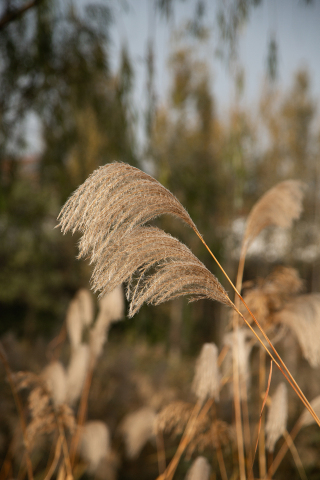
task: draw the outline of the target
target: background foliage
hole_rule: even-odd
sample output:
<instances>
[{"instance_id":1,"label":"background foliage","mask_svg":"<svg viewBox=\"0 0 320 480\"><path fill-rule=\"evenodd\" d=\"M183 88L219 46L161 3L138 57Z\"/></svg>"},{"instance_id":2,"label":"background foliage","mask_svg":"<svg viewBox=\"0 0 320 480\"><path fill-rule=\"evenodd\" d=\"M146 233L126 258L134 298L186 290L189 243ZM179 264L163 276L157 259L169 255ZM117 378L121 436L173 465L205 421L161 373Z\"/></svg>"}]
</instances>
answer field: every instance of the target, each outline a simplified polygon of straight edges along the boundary
<instances>
[{"instance_id":1,"label":"background foliage","mask_svg":"<svg viewBox=\"0 0 320 480\"><path fill-rule=\"evenodd\" d=\"M275 183L287 178L298 178L307 182L309 187L305 207L305 218L310 243L316 234L308 226L319 217L319 131L316 127L316 104L310 93L310 79L307 70L297 71L289 92L280 92L272 75L266 78L261 94L259 111L250 110L241 103L241 75L234 74L239 93L226 117L218 113L209 62L200 54L211 32L203 26L204 6L199 2L189 23L175 33L169 58L170 90L165 104L157 105L154 81L154 46L151 37L146 58L148 77L146 90L145 131L142 141L137 139L142 125L136 120L141 113L132 98L135 68L125 47L121 49L117 72L110 69L110 33L115 12L112 3L103 2L76 4L44 0L35 2L23 13L23 1L8 2L3 9L0 33L0 225L2 241L0 247L0 307L4 317L0 327L2 333L9 328L32 336L36 333L48 334L61 323L68 301L77 289L88 284L90 269L85 263L76 261L76 238L64 237L54 228L59 210L72 191L97 167L113 160L119 160L147 169L175 194L187 209L214 252L229 265L230 272L234 273L235 263L225 239L232 233L233 220L246 214L256 199ZM217 316L216 306L201 302L195 307L168 305L154 311L143 310L131 329L136 335L145 334L152 340L164 340L169 327L169 344L189 350L195 324L201 344L203 337L219 336L219 325L208 325L207 318ZM229 11L219 4L216 21L220 29L219 55L230 65L237 60L237 41L240 31L259 1L234 2ZM163 219L161 224L189 245L196 255L218 274L203 248L184 227L169 219ZM31 156L29 125L36 120L41 132L41 147L39 153ZM174 6L171 0L153 4L165 22L171 20ZM316 267L299 264L308 279L308 288L318 289L319 283ZM267 274L269 263L260 258L260 268ZM249 277L257 262L252 261L247 271ZM275 72L277 58L270 68ZM154 322L149 322L149 315L155 316ZM291 255L290 262L299 263Z\"/></svg>"}]
</instances>

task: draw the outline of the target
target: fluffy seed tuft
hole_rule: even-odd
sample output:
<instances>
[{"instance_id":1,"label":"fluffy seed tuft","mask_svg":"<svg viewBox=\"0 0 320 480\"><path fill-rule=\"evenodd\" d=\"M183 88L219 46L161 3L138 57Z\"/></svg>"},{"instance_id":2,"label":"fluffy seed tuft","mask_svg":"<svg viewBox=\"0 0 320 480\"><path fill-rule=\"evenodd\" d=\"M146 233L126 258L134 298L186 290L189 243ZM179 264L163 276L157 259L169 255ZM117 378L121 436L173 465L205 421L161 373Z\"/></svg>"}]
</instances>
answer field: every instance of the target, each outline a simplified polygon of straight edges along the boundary
<instances>
[{"instance_id":1,"label":"fluffy seed tuft","mask_svg":"<svg viewBox=\"0 0 320 480\"><path fill-rule=\"evenodd\" d=\"M277 441L284 433L286 429L287 424L288 410L288 397L286 384L282 382L278 386L274 394L271 399L272 401L271 405L269 408L265 429L266 433L266 448L273 453L275 445Z\"/></svg>"},{"instance_id":2,"label":"fluffy seed tuft","mask_svg":"<svg viewBox=\"0 0 320 480\"><path fill-rule=\"evenodd\" d=\"M218 366L218 349L214 343L205 343L203 346L200 354L196 362L195 373L192 385L192 389L199 401L203 402L208 398L214 398L217 402L219 399L220 377Z\"/></svg>"},{"instance_id":3,"label":"fluffy seed tuft","mask_svg":"<svg viewBox=\"0 0 320 480\"><path fill-rule=\"evenodd\" d=\"M209 480L211 469L210 465L208 461L205 457L201 456L200 456L195 459L186 475L185 480Z\"/></svg>"}]
</instances>

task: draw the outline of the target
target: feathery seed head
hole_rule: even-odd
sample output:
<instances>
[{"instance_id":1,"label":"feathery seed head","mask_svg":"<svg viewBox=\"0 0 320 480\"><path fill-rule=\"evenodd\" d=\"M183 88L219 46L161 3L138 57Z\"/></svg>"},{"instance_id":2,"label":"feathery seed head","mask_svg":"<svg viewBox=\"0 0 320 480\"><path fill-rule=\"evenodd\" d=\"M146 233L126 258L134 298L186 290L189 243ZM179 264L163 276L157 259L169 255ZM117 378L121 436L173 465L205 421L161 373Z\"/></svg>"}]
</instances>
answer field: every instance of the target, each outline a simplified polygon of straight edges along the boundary
<instances>
[{"instance_id":1,"label":"feathery seed head","mask_svg":"<svg viewBox=\"0 0 320 480\"><path fill-rule=\"evenodd\" d=\"M71 345L73 349L77 348L81 344L83 326L80 308L80 306L78 301L75 297L69 304L67 312L66 321L66 325L69 338Z\"/></svg>"},{"instance_id":2,"label":"feathery seed head","mask_svg":"<svg viewBox=\"0 0 320 480\"><path fill-rule=\"evenodd\" d=\"M105 323L114 322L122 319L124 315L124 301L123 290L121 285L117 285L112 291L110 291L100 299L99 304L99 316L102 315L105 317Z\"/></svg>"},{"instance_id":3,"label":"feathery seed head","mask_svg":"<svg viewBox=\"0 0 320 480\"><path fill-rule=\"evenodd\" d=\"M286 304L282 310L275 314L274 319L275 322L282 323L288 326L295 335L301 347L303 355L312 367L316 367L320 365L320 294L316 293L312 293L299 296L293 299Z\"/></svg>"},{"instance_id":4,"label":"feathery seed head","mask_svg":"<svg viewBox=\"0 0 320 480\"><path fill-rule=\"evenodd\" d=\"M192 253L188 248L174 237L155 227L137 227L118 244L111 245L106 253L97 260L93 273L92 284L94 289L102 291L101 295L112 290L120 283L127 282L127 296L131 301L129 314L130 318L138 311L144 302L156 305L183 295L190 295L192 300L208 298L231 306L231 302L225 290L216 278Z\"/></svg>"},{"instance_id":5,"label":"feathery seed head","mask_svg":"<svg viewBox=\"0 0 320 480\"><path fill-rule=\"evenodd\" d=\"M99 313L96 321L90 332L90 349L91 357L94 362L101 356L105 342L106 342L110 325L114 322L121 320L124 314L124 299L122 287L123 286L119 285L116 288L102 297L99 303Z\"/></svg>"},{"instance_id":6,"label":"feathery seed head","mask_svg":"<svg viewBox=\"0 0 320 480\"><path fill-rule=\"evenodd\" d=\"M252 242L263 229L269 226L273 225L285 228L291 227L293 220L299 219L302 209L303 191L305 186L302 182L295 180L286 180L278 184L266 192L255 205L252 209L247 220L246 230L244 236L243 243L246 251Z\"/></svg>"},{"instance_id":7,"label":"feathery seed head","mask_svg":"<svg viewBox=\"0 0 320 480\"><path fill-rule=\"evenodd\" d=\"M58 361L54 361L45 367L42 372L41 376L44 380L51 395L54 405L58 406L64 402L66 397L66 383L67 383L65 370L62 364Z\"/></svg>"},{"instance_id":8,"label":"feathery seed head","mask_svg":"<svg viewBox=\"0 0 320 480\"><path fill-rule=\"evenodd\" d=\"M248 382L250 378L249 360L253 344L249 341L252 337L250 331L244 328L239 328L236 332L229 333L224 336L224 343L232 348L233 356L237 351L237 360L240 377Z\"/></svg>"},{"instance_id":9,"label":"feathery seed head","mask_svg":"<svg viewBox=\"0 0 320 480\"><path fill-rule=\"evenodd\" d=\"M67 388L66 399L69 405L73 405L77 401L80 396L85 379L89 364L89 358L90 358L88 345L84 344L80 344L77 348L72 351L67 371Z\"/></svg>"},{"instance_id":10,"label":"feathery seed head","mask_svg":"<svg viewBox=\"0 0 320 480\"><path fill-rule=\"evenodd\" d=\"M153 178L140 170L127 164L114 162L106 165L94 171L89 177L73 194L65 204L59 215L60 223L63 232L80 230L84 234L80 243L80 257L92 250L93 255L99 255L100 248L104 249L107 243L116 237L119 239L135 227L143 224L158 216L166 213L180 218L192 228L196 228L189 215L174 195Z\"/></svg>"},{"instance_id":11,"label":"feathery seed head","mask_svg":"<svg viewBox=\"0 0 320 480\"><path fill-rule=\"evenodd\" d=\"M305 427L315 423L315 420L308 410L305 407L305 409L301 416L299 421L302 427ZM310 404L313 409L318 417L320 416L320 395L319 395L310 402Z\"/></svg>"},{"instance_id":12,"label":"feathery seed head","mask_svg":"<svg viewBox=\"0 0 320 480\"><path fill-rule=\"evenodd\" d=\"M101 421L89 421L82 428L79 449L79 453L83 460L89 464L88 469L90 473L94 473L99 465L100 461L110 452L110 434L107 425Z\"/></svg>"},{"instance_id":13,"label":"feathery seed head","mask_svg":"<svg viewBox=\"0 0 320 480\"><path fill-rule=\"evenodd\" d=\"M155 411L148 407L144 407L126 416L123 421L120 428L125 442L126 452L129 458L136 458L139 454L146 443L154 437L154 424L156 417Z\"/></svg>"},{"instance_id":14,"label":"feathery seed head","mask_svg":"<svg viewBox=\"0 0 320 480\"><path fill-rule=\"evenodd\" d=\"M77 302L78 300L79 306L80 314L83 327L90 326L93 320L94 314L94 306L91 292L87 289L83 288L77 292L76 296Z\"/></svg>"},{"instance_id":15,"label":"feathery seed head","mask_svg":"<svg viewBox=\"0 0 320 480\"><path fill-rule=\"evenodd\" d=\"M211 298L231 306L231 302L221 284L189 250L176 239L156 228L141 226L147 222L162 214L169 214L180 218L200 236L199 232L186 211L177 199L155 179L135 168L122 163L112 163L98 169L77 189L64 206L59 216L62 232L78 230L83 234L79 245L80 257L88 255L95 265L92 277L92 286L95 291L100 291L102 296L111 291L121 283L128 282L127 296L131 299L129 316L133 316L144 302L156 304L184 295L190 295L192 299Z\"/></svg>"},{"instance_id":16,"label":"feathery seed head","mask_svg":"<svg viewBox=\"0 0 320 480\"><path fill-rule=\"evenodd\" d=\"M269 408L265 429L266 433L266 448L273 453L276 442L283 435L285 431L287 426L288 408L288 399L287 388L284 382L281 382L278 386L272 398L272 402Z\"/></svg>"},{"instance_id":17,"label":"feathery seed head","mask_svg":"<svg viewBox=\"0 0 320 480\"><path fill-rule=\"evenodd\" d=\"M196 363L195 373L192 385L192 390L200 401L203 402L208 398L213 398L217 401L219 398L220 376L218 366L218 349L214 343L205 343L203 346Z\"/></svg>"},{"instance_id":18,"label":"feathery seed head","mask_svg":"<svg viewBox=\"0 0 320 480\"><path fill-rule=\"evenodd\" d=\"M194 461L191 466L185 478L187 480L209 480L211 469L210 465L208 461L205 457L201 456L198 456Z\"/></svg>"},{"instance_id":19,"label":"feathery seed head","mask_svg":"<svg viewBox=\"0 0 320 480\"><path fill-rule=\"evenodd\" d=\"M181 401L174 401L164 407L157 415L155 420L154 427L156 433L160 431L164 433L173 433L174 435L178 435L182 434L185 427L190 417L193 408L192 404Z\"/></svg>"}]
</instances>

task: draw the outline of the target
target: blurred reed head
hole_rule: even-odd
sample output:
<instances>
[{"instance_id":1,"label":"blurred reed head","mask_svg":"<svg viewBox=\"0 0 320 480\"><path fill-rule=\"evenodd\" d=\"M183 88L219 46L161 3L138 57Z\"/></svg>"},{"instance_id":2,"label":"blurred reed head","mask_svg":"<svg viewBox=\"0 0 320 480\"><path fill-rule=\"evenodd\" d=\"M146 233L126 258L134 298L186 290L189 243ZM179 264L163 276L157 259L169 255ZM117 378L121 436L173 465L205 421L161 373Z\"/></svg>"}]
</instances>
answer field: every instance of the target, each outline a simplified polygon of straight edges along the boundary
<instances>
[{"instance_id":1,"label":"blurred reed head","mask_svg":"<svg viewBox=\"0 0 320 480\"><path fill-rule=\"evenodd\" d=\"M287 426L288 410L288 397L287 388L284 382L281 382L278 386L275 392L271 398L271 404L268 411L267 419L265 427L266 437L266 446L267 450L273 452L277 441L283 435L286 430Z\"/></svg>"},{"instance_id":2,"label":"blurred reed head","mask_svg":"<svg viewBox=\"0 0 320 480\"><path fill-rule=\"evenodd\" d=\"M92 286L95 291L100 291L102 296L110 292L120 284L127 282L127 296L130 301L129 316L133 316L144 302L156 305L162 302L184 295L189 295L192 300L207 298L219 301L230 306L231 302L221 284L191 252L185 245L161 230L153 227L142 227L145 223L165 213L180 218L201 237L195 225L186 211L175 197L156 180L138 169L122 163L112 163L99 168L77 189L64 206L59 216L62 232L79 230L82 235L79 247L79 257L88 257L95 265L92 276Z\"/></svg>"},{"instance_id":3,"label":"blurred reed head","mask_svg":"<svg viewBox=\"0 0 320 480\"><path fill-rule=\"evenodd\" d=\"M284 228L288 228L292 226L293 221L300 217L302 210L302 202L304 194L305 184L297 180L286 180L278 184L266 192L253 207L248 217L243 242L243 248L246 252L252 242L264 228L273 225Z\"/></svg>"},{"instance_id":4,"label":"blurred reed head","mask_svg":"<svg viewBox=\"0 0 320 480\"><path fill-rule=\"evenodd\" d=\"M306 427L315 423L315 420L308 410L305 407L305 409L301 416L299 420L301 427ZM315 412L318 417L320 416L320 395L319 395L310 402L311 405Z\"/></svg>"},{"instance_id":5,"label":"blurred reed head","mask_svg":"<svg viewBox=\"0 0 320 480\"><path fill-rule=\"evenodd\" d=\"M122 286L118 285L115 289L108 293L99 300L99 313L93 327L90 332L90 352L93 363L101 356L105 342L107 341L108 333L111 323L116 322L124 318L124 298Z\"/></svg>"},{"instance_id":6,"label":"blurred reed head","mask_svg":"<svg viewBox=\"0 0 320 480\"><path fill-rule=\"evenodd\" d=\"M66 400L69 405L74 405L79 398L81 393L89 366L90 354L88 345L84 344L80 344L76 349L72 350L67 371L67 377Z\"/></svg>"},{"instance_id":7,"label":"blurred reed head","mask_svg":"<svg viewBox=\"0 0 320 480\"><path fill-rule=\"evenodd\" d=\"M144 407L136 411L125 416L120 426L120 430L124 440L126 453L128 457L132 459L138 457L145 444L154 438L154 425L156 417L156 414L154 410L148 407Z\"/></svg>"},{"instance_id":8,"label":"blurred reed head","mask_svg":"<svg viewBox=\"0 0 320 480\"><path fill-rule=\"evenodd\" d=\"M208 461L205 457L201 456L198 456L194 461L191 466L185 478L185 480L209 480L211 469L210 465Z\"/></svg>"},{"instance_id":9,"label":"blurred reed head","mask_svg":"<svg viewBox=\"0 0 320 480\"><path fill-rule=\"evenodd\" d=\"M320 364L320 293L312 293L310 294L300 295L287 302L283 309L276 313L274 317L275 322L286 325L294 334L301 348L303 355L312 367L318 367Z\"/></svg>"},{"instance_id":10,"label":"blurred reed head","mask_svg":"<svg viewBox=\"0 0 320 480\"><path fill-rule=\"evenodd\" d=\"M60 361L54 361L48 365L42 370L41 375L46 385L55 406L59 406L61 404L65 402L67 391L67 376L64 368Z\"/></svg>"},{"instance_id":11,"label":"blurred reed head","mask_svg":"<svg viewBox=\"0 0 320 480\"><path fill-rule=\"evenodd\" d=\"M89 290L83 288L79 290L69 304L66 317L66 325L69 338L71 345L73 349L77 348L80 344L82 340L82 336L84 328L89 327L93 321L94 313L94 307L92 295Z\"/></svg>"},{"instance_id":12,"label":"blurred reed head","mask_svg":"<svg viewBox=\"0 0 320 480\"><path fill-rule=\"evenodd\" d=\"M81 435L78 450L81 457L88 465L88 471L90 474L94 474L100 463L110 452L110 434L107 425L101 421L88 421L81 429Z\"/></svg>"},{"instance_id":13,"label":"blurred reed head","mask_svg":"<svg viewBox=\"0 0 320 480\"><path fill-rule=\"evenodd\" d=\"M196 363L194 376L192 386L192 390L200 402L204 402L208 398L213 398L217 401L219 400L220 382L220 375L218 365L218 349L214 343L205 343L202 348Z\"/></svg>"}]
</instances>

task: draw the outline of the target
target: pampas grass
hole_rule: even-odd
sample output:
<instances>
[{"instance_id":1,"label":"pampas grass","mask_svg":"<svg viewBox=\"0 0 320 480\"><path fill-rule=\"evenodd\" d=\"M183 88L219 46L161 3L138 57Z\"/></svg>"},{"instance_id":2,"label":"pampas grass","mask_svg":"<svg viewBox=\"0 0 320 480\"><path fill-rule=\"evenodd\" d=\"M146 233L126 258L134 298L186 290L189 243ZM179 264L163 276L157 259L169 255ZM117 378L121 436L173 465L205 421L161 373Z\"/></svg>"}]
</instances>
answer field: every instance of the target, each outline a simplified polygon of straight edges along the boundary
<instances>
[{"instance_id":1,"label":"pampas grass","mask_svg":"<svg viewBox=\"0 0 320 480\"><path fill-rule=\"evenodd\" d=\"M107 425L101 421L89 421L82 427L79 448L79 453L81 457L88 465L88 469L89 473L94 474L97 469L99 464L110 451L110 434Z\"/></svg>"},{"instance_id":2,"label":"pampas grass","mask_svg":"<svg viewBox=\"0 0 320 480\"><path fill-rule=\"evenodd\" d=\"M92 324L94 317L94 307L93 300L91 292L87 289L86 288L82 288L77 292L76 296L76 300L77 300L79 305L80 313L81 320L83 327L88 327Z\"/></svg>"},{"instance_id":3,"label":"pampas grass","mask_svg":"<svg viewBox=\"0 0 320 480\"><path fill-rule=\"evenodd\" d=\"M316 293L301 295L288 302L282 310L275 315L274 320L279 323L285 324L295 335L301 347L304 356L313 368L320 365L320 294Z\"/></svg>"},{"instance_id":4,"label":"pampas grass","mask_svg":"<svg viewBox=\"0 0 320 480\"><path fill-rule=\"evenodd\" d=\"M225 370L231 371L232 365L232 359L236 354L237 358L237 363L240 379L246 383L247 388L249 387L251 378L249 360L253 345L252 342L252 334L247 329L243 328L239 328L237 331L226 334L223 339L224 345L229 347L230 351L225 362Z\"/></svg>"},{"instance_id":5,"label":"pampas grass","mask_svg":"<svg viewBox=\"0 0 320 480\"><path fill-rule=\"evenodd\" d=\"M288 407L288 398L287 389L286 385L282 381L278 386L274 394L271 399L271 404L269 408L265 429L266 433L266 448L273 453L275 445L278 440L285 432L287 427Z\"/></svg>"},{"instance_id":6,"label":"pampas grass","mask_svg":"<svg viewBox=\"0 0 320 480\"><path fill-rule=\"evenodd\" d=\"M299 419L299 425L300 423L301 427L306 427L315 423L315 421L308 410L306 408ZM320 395L316 397L310 402L310 403L314 410L319 417L320 413Z\"/></svg>"},{"instance_id":7,"label":"pampas grass","mask_svg":"<svg viewBox=\"0 0 320 480\"><path fill-rule=\"evenodd\" d=\"M136 411L127 415L123 420L121 424L120 429L124 439L125 447L127 456L132 459L136 458L140 453L142 449L148 441L154 439L154 427L156 416L156 414L154 410L148 407L144 407Z\"/></svg>"},{"instance_id":8,"label":"pampas grass","mask_svg":"<svg viewBox=\"0 0 320 480\"><path fill-rule=\"evenodd\" d=\"M201 456L200 456L195 459L186 475L185 480L209 480L211 469L210 465L208 461L205 457Z\"/></svg>"},{"instance_id":9,"label":"pampas grass","mask_svg":"<svg viewBox=\"0 0 320 480\"><path fill-rule=\"evenodd\" d=\"M59 216L61 229L65 233L70 230L74 233L78 229L83 235L79 247L81 257L91 253L93 262L113 241L117 242L136 227L144 224L162 214L168 214L178 217L193 229L198 230L189 215L181 204L171 192L163 187L157 180L138 169L126 164L114 162L106 165L94 171L86 181L77 189L64 206Z\"/></svg>"},{"instance_id":10,"label":"pampas grass","mask_svg":"<svg viewBox=\"0 0 320 480\"><path fill-rule=\"evenodd\" d=\"M218 301L234 309L236 319L239 314L279 368L319 424L319 420L256 318L240 295L242 276L246 252L254 239L266 227L272 225L287 228L299 217L302 208L303 186L301 182L292 180L281 183L265 194L254 207L249 215L242 246L237 282L235 287L206 244L187 212L173 195L153 178L137 169L124 164L114 163L100 168L87 179L70 198L59 215L59 224L63 232L78 231L82 234L79 245L79 257L87 257L94 265L91 282L94 291L100 292L100 298L107 298L120 284L125 284L130 317L137 313L144 303L155 305L185 295L192 301L204 298ZM217 430L217 421L212 422L214 399L219 399L220 379L217 363L217 348L206 344L196 366L196 372L192 388L198 400L186 420L180 443L172 460L161 478L172 479L183 452L204 445L214 445L214 434ZM257 316L261 316L265 329L276 315L282 313L302 286L299 277L293 269L282 269L258 284L247 298ZM230 299L227 293L214 275L178 240L158 228L145 224L162 214L168 214L179 218L191 228L201 240L211 254L237 294L235 305ZM248 342L248 333L243 330L237 331L237 322L230 346L240 353L234 363L234 388L237 430L242 429L239 394L238 373L242 379L250 379L248 361L253 342ZM112 314L101 306L98 318L90 333L91 358L99 359L107 336ZM267 446L272 451L278 438L273 425L284 428L280 421L274 421L275 416L271 406L268 418ZM168 420L163 412L157 417L156 426L157 432L166 430L171 424L173 432L179 428L179 422L175 422L168 408L166 413ZM93 363L80 404L79 425L84 421ZM238 434L240 478L246 477L242 440ZM226 478L220 439L217 439L216 447L222 476ZM132 415L123 425L134 425L132 430L138 436L139 429ZM137 437L126 436L134 438L128 452L140 445ZM272 404L277 405L283 387L279 387ZM248 313L239 311L240 300L246 308ZM265 338L269 348L261 341L260 334ZM278 406L285 418L284 408ZM260 333L252 325L253 319ZM244 387L244 400L248 396ZM79 344L79 335L74 342ZM184 405L180 413L187 410Z\"/></svg>"},{"instance_id":11,"label":"pampas grass","mask_svg":"<svg viewBox=\"0 0 320 480\"><path fill-rule=\"evenodd\" d=\"M60 361L56 361L51 363L42 370L41 376L45 382L49 392L50 392L54 405L57 406L65 402L67 390L67 378L65 370L63 366Z\"/></svg>"},{"instance_id":12,"label":"pampas grass","mask_svg":"<svg viewBox=\"0 0 320 480\"><path fill-rule=\"evenodd\" d=\"M90 352L93 363L101 356L105 342L106 342L110 325L114 322L121 320L124 315L124 300L122 286L118 285L116 288L101 298L99 302L99 313L94 325L90 332Z\"/></svg>"},{"instance_id":13,"label":"pampas grass","mask_svg":"<svg viewBox=\"0 0 320 480\"><path fill-rule=\"evenodd\" d=\"M288 228L292 226L293 221L299 218L302 210L302 202L305 186L302 182L295 180L287 180L278 184L266 192L255 205L252 209L246 223L246 228L243 240L244 249L247 250L252 242L264 228L272 225L284 228Z\"/></svg>"},{"instance_id":14,"label":"pampas grass","mask_svg":"<svg viewBox=\"0 0 320 480\"><path fill-rule=\"evenodd\" d=\"M69 304L66 317L66 326L69 338L70 343L73 349L75 349L80 345L82 338L82 334L83 326L81 316L80 306L77 299L73 299Z\"/></svg>"},{"instance_id":15,"label":"pampas grass","mask_svg":"<svg viewBox=\"0 0 320 480\"><path fill-rule=\"evenodd\" d=\"M198 400L202 403L208 398L213 398L217 401L219 400L220 382L220 375L218 367L218 350L215 344L211 343L205 343L197 360L195 369L195 373L192 385L192 390L195 394Z\"/></svg>"},{"instance_id":16,"label":"pampas grass","mask_svg":"<svg viewBox=\"0 0 320 480\"><path fill-rule=\"evenodd\" d=\"M127 297L130 301L129 316L133 316L140 308L144 302L156 305L183 295L189 295L191 300L206 298L219 301L231 307L231 303L225 290L216 278L192 253L185 245L175 238L155 227L137 227L127 236L122 238L121 242L112 244L98 260L93 271L92 282L94 290L100 290L102 295L111 291L118 285L127 282Z\"/></svg>"},{"instance_id":17,"label":"pampas grass","mask_svg":"<svg viewBox=\"0 0 320 480\"><path fill-rule=\"evenodd\" d=\"M82 344L72 351L67 371L67 383L66 400L70 405L74 405L79 398L84 384L87 372L89 367L90 353L88 345Z\"/></svg>"}]
</instances>

